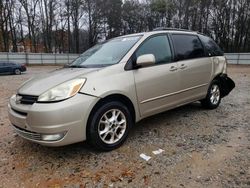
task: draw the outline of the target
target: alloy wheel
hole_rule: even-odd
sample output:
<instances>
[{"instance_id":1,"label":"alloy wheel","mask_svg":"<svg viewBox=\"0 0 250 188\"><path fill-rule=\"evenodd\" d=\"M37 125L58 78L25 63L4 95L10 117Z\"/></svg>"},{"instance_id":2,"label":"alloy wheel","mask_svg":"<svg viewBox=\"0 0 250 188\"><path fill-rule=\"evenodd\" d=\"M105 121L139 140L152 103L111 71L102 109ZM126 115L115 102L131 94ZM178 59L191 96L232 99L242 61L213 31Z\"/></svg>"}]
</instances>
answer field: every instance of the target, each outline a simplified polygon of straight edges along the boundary
<instances>
[{"instance_id":1,"label":"alloy wheel","mask_svg":"<svg viewBox=\"0 0 250 188\"><path fill-rule=\"evenodd\" d=\"M121 110L117 109L112 109L104 113L99 122L98 128L98 132L99 136L104 143L109 144L113 144L119 141L123 136L126 130L127 125L127 121L125 116L124 114Z\"/></svg>"},{"instance_id":2,"label":"alloy wheel","mask_svg":"<svg viewBox=\"0 0 250 188\"><path fill-rule=\"evenodd\" d=\"M215 85L212 85L210 92L210 101L213 105L217 105L220 100L220 91L219 86L214 84Z\"/></svg>"},{"instance_id":3,"label":"alloy wheel","mask_svg":"<svg viewBox=\"0 0 250 188\"><path fill-rule=\"evenodd\" d=\"M15 73L16 75L20 75L21 73L22 72L18 69L15 69Z\"/></svg>"}]
</instances>

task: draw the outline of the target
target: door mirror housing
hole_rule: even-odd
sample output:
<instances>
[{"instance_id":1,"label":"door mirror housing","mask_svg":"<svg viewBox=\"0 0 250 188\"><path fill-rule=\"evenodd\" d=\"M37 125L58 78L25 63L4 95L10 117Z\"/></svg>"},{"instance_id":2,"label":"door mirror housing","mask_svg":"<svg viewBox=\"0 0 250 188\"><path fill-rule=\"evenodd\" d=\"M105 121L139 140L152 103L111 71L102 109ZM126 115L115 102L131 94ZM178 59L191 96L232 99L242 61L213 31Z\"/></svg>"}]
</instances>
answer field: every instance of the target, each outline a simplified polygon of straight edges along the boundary
<instances>
[{"instance_id":1,"label":"door mirror housing","mask_svg":"<svg viewBox=\"0 0 250 188\"><path fill-rule=\"evenodd\" d=\"M156 61L155 58L156 57L152 54L144 54L146 55L142 55L137 58L136 62L137 66L141 67L146 66L154 65Z\"/></svg>"}]
</instances>

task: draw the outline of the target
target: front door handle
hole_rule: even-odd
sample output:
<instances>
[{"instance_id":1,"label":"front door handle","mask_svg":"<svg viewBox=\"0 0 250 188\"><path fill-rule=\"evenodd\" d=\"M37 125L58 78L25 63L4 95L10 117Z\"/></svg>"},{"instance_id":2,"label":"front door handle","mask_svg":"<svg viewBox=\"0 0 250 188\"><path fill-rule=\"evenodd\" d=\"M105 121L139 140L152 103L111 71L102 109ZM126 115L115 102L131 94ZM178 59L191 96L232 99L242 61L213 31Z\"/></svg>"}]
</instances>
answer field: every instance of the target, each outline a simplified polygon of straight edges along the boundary
<instances>
[{"instance_id":1,"label":"front door handle","mask_svg":"<svg viewBox=\"0 0 250 188\"><path fill-rule=\"evenodd\" d=\"M171 66L170 69L170 71L175 71L179 69L175 66Z\"/></svg>"},{"instance_id":2,"label":"front door handle","mask_svg":"<svg viewBox=\"0 0 250 188\"><path fill-rule=\"evenodd\" d=\"M183 64L181 64L180 69L184 69L187 68L187 65Z\"/></svg>"}]
</instances>

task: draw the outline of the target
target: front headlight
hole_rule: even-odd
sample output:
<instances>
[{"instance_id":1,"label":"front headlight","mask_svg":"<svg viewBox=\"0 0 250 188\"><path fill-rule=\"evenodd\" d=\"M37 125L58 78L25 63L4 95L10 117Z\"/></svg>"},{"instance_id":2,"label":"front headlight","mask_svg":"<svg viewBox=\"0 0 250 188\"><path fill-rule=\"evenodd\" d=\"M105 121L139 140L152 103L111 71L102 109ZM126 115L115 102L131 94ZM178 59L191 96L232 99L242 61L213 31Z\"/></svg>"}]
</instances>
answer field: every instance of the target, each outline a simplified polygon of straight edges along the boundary
<instances>
[{"instance_id":1,"label":"front headlight","mask_svg":"<svg viewBox=\"0 0 250 188\"><path fill-rule=\"evenodd\" d=\"M85 78L77 78L63 83L51 89L50 89L38 97L38 102L53 102L63 100L71 97L78 93L84 84L86 80Z\"/></svg>"}]
</instances>

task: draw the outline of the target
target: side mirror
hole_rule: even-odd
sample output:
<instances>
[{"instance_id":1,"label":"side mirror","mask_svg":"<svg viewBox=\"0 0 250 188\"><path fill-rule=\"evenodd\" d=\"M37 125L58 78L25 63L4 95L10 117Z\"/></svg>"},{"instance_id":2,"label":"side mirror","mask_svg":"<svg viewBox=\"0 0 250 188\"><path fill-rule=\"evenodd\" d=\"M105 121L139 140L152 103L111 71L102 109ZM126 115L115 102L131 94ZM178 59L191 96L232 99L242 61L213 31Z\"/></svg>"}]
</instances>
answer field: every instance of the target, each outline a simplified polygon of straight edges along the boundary
<instances>
[{"instance_id":1,"label":"side mirror","mask_svg":"<svg viewBox=\"0 0 250 188\"><path fill-rule=\"evenodd\" d=\"M152 54L144 54L146 55L142 55L137 58L136 62L137 66L145 66L154 65L155 63L155 56Z\"/></svg>"}]
</instances>

